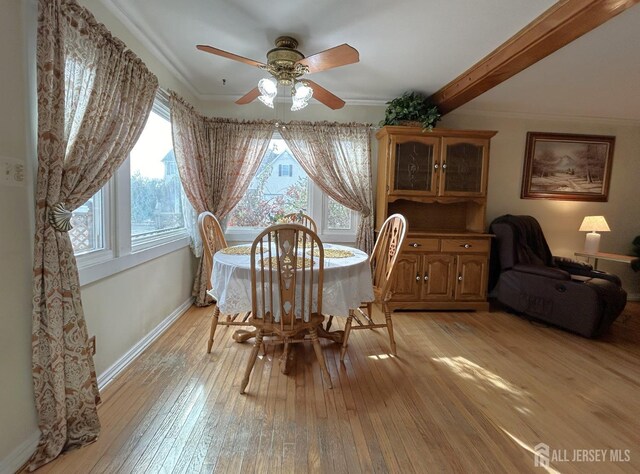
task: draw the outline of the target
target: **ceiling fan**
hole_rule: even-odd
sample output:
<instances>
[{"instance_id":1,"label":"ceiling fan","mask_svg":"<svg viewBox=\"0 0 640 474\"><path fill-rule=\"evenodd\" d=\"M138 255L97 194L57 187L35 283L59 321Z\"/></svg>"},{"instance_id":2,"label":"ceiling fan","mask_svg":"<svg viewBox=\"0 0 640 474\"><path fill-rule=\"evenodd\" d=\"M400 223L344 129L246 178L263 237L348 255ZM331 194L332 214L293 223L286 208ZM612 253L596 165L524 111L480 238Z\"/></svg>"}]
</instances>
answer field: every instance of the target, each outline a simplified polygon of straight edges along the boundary
<instances>
[{"instance_id":1,"label":"ceiling fan","mask_svg":"<svg viewBox=\"0 0 640 474\"><path fill-rule=\"evenodd\" d=\"M345 104L343 100L316 83L305 78L301 80L302 76L358 62L360 57L358 51L346 43L307 57L297 50L298 40L288 36L280 36L275 41L275 47L267 52L267 60L266 64L250 59L207 45L196 45L199 50L254 66L269 72L275 80L267 79L262 79L258 85L235 102L241 105L248 104L257 98L267 105L273 108L273 100L277 92L277 84L291 86L294 105L291 110L297 110L305 106L311 95L317 100L334 110L342 108Z\"/></svg>"}]
</instances>

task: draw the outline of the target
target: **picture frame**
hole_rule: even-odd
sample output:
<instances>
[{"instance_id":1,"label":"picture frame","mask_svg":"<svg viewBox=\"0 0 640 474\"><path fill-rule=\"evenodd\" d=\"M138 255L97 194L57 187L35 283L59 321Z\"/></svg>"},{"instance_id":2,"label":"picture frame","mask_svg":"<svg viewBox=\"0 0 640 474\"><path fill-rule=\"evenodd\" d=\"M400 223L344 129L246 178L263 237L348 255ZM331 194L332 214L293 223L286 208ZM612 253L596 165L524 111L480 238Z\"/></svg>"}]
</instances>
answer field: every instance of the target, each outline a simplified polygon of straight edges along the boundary
<instances>
[{"instance_id":1,"label":"picture frame","mask_svg":"<svg viewBox=\"0 0 640 474\"><path fill-rule=\"evenodd\" d=\"M616 136L589 135L537 132L528 132L527 135L521 194L521 199L541 199L606 202L608 199L610 177Z\"/></svg>"}]
</instances>

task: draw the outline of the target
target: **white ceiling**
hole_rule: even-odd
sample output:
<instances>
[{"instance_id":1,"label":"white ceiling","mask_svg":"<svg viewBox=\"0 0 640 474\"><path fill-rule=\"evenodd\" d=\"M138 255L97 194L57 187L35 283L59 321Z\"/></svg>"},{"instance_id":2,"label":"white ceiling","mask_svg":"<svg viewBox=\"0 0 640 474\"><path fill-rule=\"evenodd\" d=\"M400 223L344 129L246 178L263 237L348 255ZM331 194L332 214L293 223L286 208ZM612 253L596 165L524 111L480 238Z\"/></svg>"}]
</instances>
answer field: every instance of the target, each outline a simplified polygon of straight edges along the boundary
<instances>
[{"instance_id":1,"label":"white ceiling","mask_svg":"<svg viewBox=\"0 0 640 474\"><path fill-rule=\"evenodd\" d=\"M265 73L253 67L196 50L195 44L206 44L262 62L276 37L285 34L298 38L300 51L307 56L346 42L359 51L361 62L313 75L312 79L351 104L380 104L408 90L417 90L429 95L456 77L508 39L553 4L553 0L397 0L259 0L102 0L185 84L200 100L219 99L233 101L250 90ZM640 25L640 7L634 7L614 19L471 102L466 107L507 111L640 119L640 95L628 96L640 88L640 50L636 25Z\"/></svg>"},{"instance_id":2,"label":"white ceiling","mask_svg":"<svg viewBox=\"0 0 640 474\"><path fill-rule=\"evenodd\" d=\"M544 59L468 103L463 107L511 112L563 115L583 117L610 118L639 121L640 117L640 7L634 6Z\"/></svg>"}]
</instances>

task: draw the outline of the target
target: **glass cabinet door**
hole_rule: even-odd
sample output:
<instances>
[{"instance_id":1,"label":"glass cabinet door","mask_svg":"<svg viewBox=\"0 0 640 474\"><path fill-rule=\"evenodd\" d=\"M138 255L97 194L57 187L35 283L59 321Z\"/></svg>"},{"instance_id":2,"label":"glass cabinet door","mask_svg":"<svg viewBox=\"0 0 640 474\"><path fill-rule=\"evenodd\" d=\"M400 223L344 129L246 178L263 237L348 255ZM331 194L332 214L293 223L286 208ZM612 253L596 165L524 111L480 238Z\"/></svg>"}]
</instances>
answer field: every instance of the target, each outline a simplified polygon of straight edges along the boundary
<instances>
[{"instance_id":1,"label":"glass cabinet door","mask_svg":"<svg viewBox=\"0 0 640 474\"><path fill-rule=\"evenodd\" d=\"M435 186L439 153L438 147L439 139L427 137L399 137L392 137L391 146L389 194L415 194L428 195L435 194L436 190Z\"/></svg>"},{"instance_id":2,"label":"glass cabinet door","mask_svg":"<svg viewBox=\"0 0 640 474\"><path fill-rule=\"evenodd\" d=\"M444 138L444 156L442 166L442 195L484 195L486 188L486 178L488 142L481 139L466 139Z\"/></svg>"}]
</instances>

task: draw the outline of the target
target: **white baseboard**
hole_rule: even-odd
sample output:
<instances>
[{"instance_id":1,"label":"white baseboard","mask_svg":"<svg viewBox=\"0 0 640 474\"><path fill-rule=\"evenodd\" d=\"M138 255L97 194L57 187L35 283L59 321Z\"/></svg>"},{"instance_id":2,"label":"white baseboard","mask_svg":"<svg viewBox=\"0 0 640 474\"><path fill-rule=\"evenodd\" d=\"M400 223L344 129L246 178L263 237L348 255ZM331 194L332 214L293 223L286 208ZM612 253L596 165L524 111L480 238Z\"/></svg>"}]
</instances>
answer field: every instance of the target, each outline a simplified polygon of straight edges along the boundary
<instances>
[{"instance_id":1,"label":"white baseboard","mask_svg":"<svg viewBox=\"0 0 640 474\"><path fill-rule=\"evenodd\" d=\"M116 362L97 378L98 387L102 390L110 382L135 359L154 341L162 334L183 314L192 306L194 298L189 298L167 317L148 334L135 345ZM0 460L0 474L13 474L21 468L35 451L37 447L41 431L37 430L18 446L6 457Z\"/></svg>"},{"instance_id":2,"label":"white baseboard","mask_svg":"<svg viewBox=\"0 0 640 474\"><path fill-rule=\"evenodd\" d=\"M101 374L97 377L97 381L99 390L103 389L122 371L134 360L153 342L161 335L183 314L192 306L194 299L195 298L191 297L177 308L149 333L137 343L118 360Z\"/></svg>"},{"instance_id":3,"label":"white baseboard","mask_svg":"<svg viewBox=\"0 0 640 474\"><path fill-rule=\"evenodd\" d=\"M39 441L40 433L39 429L33 433L22 443L18 446L6 457L0 461L0 474L14 474L28 461L30 457L35 451Z\"/></svg>"}]
</instances>

